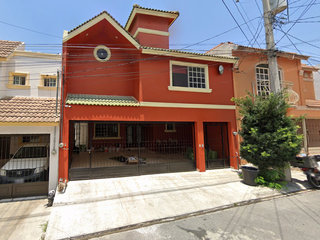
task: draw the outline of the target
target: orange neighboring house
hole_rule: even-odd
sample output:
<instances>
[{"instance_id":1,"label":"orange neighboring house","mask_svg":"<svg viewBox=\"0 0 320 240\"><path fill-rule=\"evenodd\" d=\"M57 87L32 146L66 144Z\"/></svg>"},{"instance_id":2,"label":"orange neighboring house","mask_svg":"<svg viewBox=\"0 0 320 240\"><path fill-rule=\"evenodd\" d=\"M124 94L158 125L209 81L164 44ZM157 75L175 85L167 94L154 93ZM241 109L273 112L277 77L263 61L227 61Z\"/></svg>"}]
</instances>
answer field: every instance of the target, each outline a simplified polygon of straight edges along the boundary
<instances>
[{"instance_id":1,"label":"orange neighboring house","mask_svg":"<svg viewBox=\"0 0 320 240\"><path fill-rule=\"evenodd\" d=\"M293 107L289 109L288 114L297 117L304 114L306 118L302 121L300 132L304 134L304 150L310 154L320 154L320 101L316 100L315 95L313 72L320 70L302 63L301 60L308 60L309 56L301 55L289 52L278 51L277 56L281 86L288 89L289 97L289 101ZM254 94L259 94L263 91L270 91L269 73L266 50L265 49L253 48L239 45L229 42L218 45L206 53L227 56L239 57L239 61L234 72L234 94L236 98L246 96L246 90ZM238 121L237 126L240 127L240 122ZM239 114L237 110L237 118L239 118Z\"/></svg>"},{"instance_id":2,"label":"orange neighboring house","mask_svg":"<svg viewBox=\"0 0 320 240\"><path fill-rule=\"evenodd\" d=\"M135 5L124 28L114 18L105 11L70 31L64 31L63 47L62 112L59 169L59 177L72 180L114 177L197 170L202 172L208 169L228 167L238 168L236 142L233 134L236 130L235 106L231 99L234 93L232 68L237 59L233 57L217 56L172 50L169 49L169 28L179 16L178 12L155 10Z\"/></svg>"}]
</instances>

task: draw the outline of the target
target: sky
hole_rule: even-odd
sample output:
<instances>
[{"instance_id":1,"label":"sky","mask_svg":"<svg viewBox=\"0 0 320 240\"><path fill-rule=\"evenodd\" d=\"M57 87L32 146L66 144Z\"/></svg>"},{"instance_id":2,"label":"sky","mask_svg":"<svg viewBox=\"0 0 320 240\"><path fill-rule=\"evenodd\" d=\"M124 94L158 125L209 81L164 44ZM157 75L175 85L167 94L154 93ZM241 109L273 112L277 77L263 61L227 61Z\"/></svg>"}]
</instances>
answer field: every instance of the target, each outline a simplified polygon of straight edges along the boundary
<instances>
[{"instance_id":1,"label":"sky","mask_svg":"<svg viewBox=\"0 0 320 240\"><path fill-rule=\"evenodd\" d=\"M0 40L25 41L26 49L37 52L54 53L61 53L63 30L71 30L105 10L124 27L132 10L132 6L136 3L143 7L169 11L179 11L180 15L170 28L170 48L174 49L204 53L220 43L229 41L238 44L252 47L265 48L265 38L262 0L213 0L89 0L55 0L51 1L45 0L1 0L0 15ZM310 56L310 60L304 63L311 65L320 65L320 0L288 0L288 9L277 15L274 30L276 49Z\"/></svg>"}]
</instances>

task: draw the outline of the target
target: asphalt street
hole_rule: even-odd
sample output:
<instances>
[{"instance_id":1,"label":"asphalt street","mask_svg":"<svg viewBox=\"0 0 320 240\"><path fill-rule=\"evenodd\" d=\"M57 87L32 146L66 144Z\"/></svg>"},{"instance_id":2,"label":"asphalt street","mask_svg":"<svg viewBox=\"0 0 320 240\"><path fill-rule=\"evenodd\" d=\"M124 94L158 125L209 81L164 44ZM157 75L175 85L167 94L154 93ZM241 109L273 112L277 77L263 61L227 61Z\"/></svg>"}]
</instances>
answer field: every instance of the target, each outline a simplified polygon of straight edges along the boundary
<instances>
[{"instance_id":1,"label":"asphalt street","mask_svg":"<svg viewBox=\"0 0 320 240\"><path fill-rule=\"evenodd\" d=\"M105 240L109 239L116 240L122 240L126 239L135 240L180 239L187 240L202 239L200 240L215 239L243 239L247 240L254 239L276 239L287 240L320 239L320 191L312 191L310 192L303 192L286 197L274 198L270 200L237 207L204 215L184 219L123 232L116 233L92 239L97 240Z\"/></svg>"}]
</instances>

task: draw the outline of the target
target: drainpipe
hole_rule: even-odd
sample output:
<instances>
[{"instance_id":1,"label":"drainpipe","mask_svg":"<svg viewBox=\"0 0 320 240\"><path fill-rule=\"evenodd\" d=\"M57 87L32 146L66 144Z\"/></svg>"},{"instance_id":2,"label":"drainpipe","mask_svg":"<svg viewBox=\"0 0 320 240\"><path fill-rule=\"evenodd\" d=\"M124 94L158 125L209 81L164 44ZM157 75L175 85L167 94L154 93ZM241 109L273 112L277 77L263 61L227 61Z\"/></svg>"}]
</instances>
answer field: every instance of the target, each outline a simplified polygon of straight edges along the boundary
<instances>
[{"instance_id":1,"label":"drainpipe","mask_svg":"<svg viewBox=\"0 0 320 240\"><path fill-rule=\"evenodd\" d=\"M60 74L58 69L57 72L57 84L56 99L56 111L55 112L56 118L58 114L57 115L58 101L58 93L60 78Z\"/></svg>"},{"instance_id":2,"label":"drainpipe","mask_svg":"<svg viewBox=\"0 0 320 240\"><path fill-rule=\"evenodd\" d=\"M56 99L56 107L55 114L56 118L58 115L57 111L58 103L58 94L59 84L60 78L59 80L60 75L59 74L59 70L57 70L57 84ZM55 143L56 145L56 126L54 126L54 133L53 148L51 152L51 154L54 154L52 155L56 154Z\"/></svg>"},{"instance_id":3,"label":"drainpipe","mask_svg":"<svg viewBox=\"0 0 320 240\"><path fill-rule=\"evenodd\" d=\"M63 125L63 120L64 104L64 87L65 81L64 77L65 79L64 72L65 66L63 66L62 79L62 85L61 100L61 107L60 122L60 138L62 142L63 137L62 139L63 133L62 135Z\"/></svg>"}]
</instances>

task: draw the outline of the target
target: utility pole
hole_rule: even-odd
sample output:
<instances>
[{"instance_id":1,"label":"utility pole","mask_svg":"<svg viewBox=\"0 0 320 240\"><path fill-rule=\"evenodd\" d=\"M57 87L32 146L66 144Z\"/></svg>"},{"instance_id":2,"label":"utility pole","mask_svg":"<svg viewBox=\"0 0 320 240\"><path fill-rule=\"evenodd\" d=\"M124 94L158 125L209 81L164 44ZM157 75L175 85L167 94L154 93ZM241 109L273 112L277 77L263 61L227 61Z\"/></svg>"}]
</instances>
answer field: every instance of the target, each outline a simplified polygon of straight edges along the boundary
<instances>
[{"instance_id":1,"label":"utility pole","mask_svg":"<svg viewBox=\"0 0 320 240\"><path fill-rule=\"evenodd\" d=\"M273 27L273 23L274 15L271 11L270 8L270 4L269 0L262 0L263 2L264 19L265 27L266 47L268 56L269 76L270 79L271 91L275 93L280 91L280 84L278 70L277 57L274 40Z\"/></svg>"}]
</instances>

